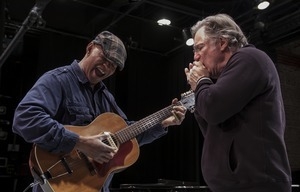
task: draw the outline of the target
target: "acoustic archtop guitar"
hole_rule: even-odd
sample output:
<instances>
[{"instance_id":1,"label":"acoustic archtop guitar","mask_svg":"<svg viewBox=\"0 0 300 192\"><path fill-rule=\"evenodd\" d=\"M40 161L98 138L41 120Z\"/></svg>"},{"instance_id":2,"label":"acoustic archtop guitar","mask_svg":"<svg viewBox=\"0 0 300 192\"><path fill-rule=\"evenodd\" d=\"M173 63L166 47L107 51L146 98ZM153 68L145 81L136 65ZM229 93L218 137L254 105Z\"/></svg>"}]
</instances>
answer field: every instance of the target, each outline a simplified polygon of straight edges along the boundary
<instances>
[{"instance_id":1,"label":"acoustic archtop guitar","mask_svg":"<svg viewBox=\"0 0 300 192\"><path fill-rule=\"evenodd\" d=\"M103 186L108 176L112 173L121 171L135 163L137 161L139 154L139 147L135 137L139 134L158 124L163 120L172 115L172 107L175 105L171 105L154 113L128 126L125 121L119 116L113 113L104 113L99 116L87 126L75 126L67 125L64 127L82 136L91 136L104 133L109 135L107 139L103 141L107 144L118 148L118 151L112 159L107 163L100 164L87 156L78 150L74 150L70 153L66 154L54 154L46 151L34 144L30 153L29 164L32 175L45 192L72 192L76 191L81 192L98 192ZM181 94L181 99L176 105L184 105L190 112L194 112L194 94L191 90Z\"/></svg>"}]
</instances>

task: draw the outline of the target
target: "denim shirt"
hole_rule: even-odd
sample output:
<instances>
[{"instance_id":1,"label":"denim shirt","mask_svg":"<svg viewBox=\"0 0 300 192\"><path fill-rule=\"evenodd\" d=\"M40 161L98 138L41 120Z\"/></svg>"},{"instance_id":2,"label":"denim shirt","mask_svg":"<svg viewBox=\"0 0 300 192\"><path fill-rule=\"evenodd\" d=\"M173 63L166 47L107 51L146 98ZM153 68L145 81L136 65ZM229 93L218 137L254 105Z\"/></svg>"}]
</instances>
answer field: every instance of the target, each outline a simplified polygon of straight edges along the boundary
<instances>
[{"instance_id":1,"label":"denim shirt","mask_svg":"<svg viewBox=\"0 0 300 192\"><path fill-rule=\"evenodd\" d=\"M112 112L117 114L126 121L128 125L134 123L134 121L129 121L124 113L119 107L116 102L113 95L109 92L103 81L95 86L94 91L90 88L88 80L79 66L78 61L75 59L71 65L59 67L47 72L41 76L20 102L16 108L12 128L13 132L23 137L26 142L36 144L40 147L50 152L61 153L68 153L72 151L79 138L78 134L64 128L64 125L73 125L80 126L87 125L93 121L99 115L106 112ZM159 138L167 133L167 129L162 128L159 124L137 136L137 139L140 146L151 142ZM112 175L107 180L103 189L108 188L104 191L109 191L108 189ZM40 191L35 187L34 191Z\"/></svg>"}]
</instances>

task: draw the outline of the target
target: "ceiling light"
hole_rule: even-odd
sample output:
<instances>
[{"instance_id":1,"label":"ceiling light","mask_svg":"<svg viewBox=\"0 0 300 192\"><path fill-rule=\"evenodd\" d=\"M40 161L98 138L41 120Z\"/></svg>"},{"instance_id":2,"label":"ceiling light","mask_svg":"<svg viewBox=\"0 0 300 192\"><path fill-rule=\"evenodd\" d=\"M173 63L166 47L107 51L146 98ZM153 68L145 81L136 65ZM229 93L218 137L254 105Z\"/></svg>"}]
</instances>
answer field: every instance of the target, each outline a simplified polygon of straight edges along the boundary
<instances>
[{"instance_id":1,"label":"ceiling light","mask_svg":"<svg viewBox=\"0 0 300 192\"><path fill-rule=\"evenodd\" d=\"M261 2L260 0L257 6L257 7L259 10L263 10L267 8L270 4L270 2L265 0L262 0Z\"/></svg>"},{"instance_id":2,"label":"ceiling light","mask_svg":"<svg viewBox=\"0 0 300 192\"><path fill-rule=\"evenodd\" d=\"M186 45L188 46L192 46L194 44L194 40L192 38L188 38L190 39L186 40Z\"/></svg>"},{"instance_id":3,"label":"ceiling light","mask_svg":"<svg viewBox=\"0 0 300 192\"><path fill-rule=\"evenodd\" d=\"M171 23L171 21L167 19L161 19L157 21L158 25L164 26L162 25L170 25Z\"/></svg>"},{"instance_id":4,"label":"ceiling light","mask_svg":"<svg viewBox=\"0 0 300 192\"><path fill-rule=\"evenodd\" d=\"M186 28L185 28L182 30L183 38L184 39L187 46L192 46L194 43L193 38L191 36L190 31Z\"/></svg>"}]
</instances>

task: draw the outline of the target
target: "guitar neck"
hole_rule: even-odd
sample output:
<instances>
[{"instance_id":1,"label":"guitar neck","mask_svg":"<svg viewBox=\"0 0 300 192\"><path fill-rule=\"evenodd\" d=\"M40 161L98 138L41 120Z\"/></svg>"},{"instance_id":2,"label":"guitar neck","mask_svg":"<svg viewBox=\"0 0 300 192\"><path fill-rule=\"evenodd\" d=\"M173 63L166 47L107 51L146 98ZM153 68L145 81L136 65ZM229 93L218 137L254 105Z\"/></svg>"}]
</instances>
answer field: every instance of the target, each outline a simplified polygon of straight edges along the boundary
<instances>
[{"instance_id":1,"label":"guitar neck","mask_svg":"<svg viewBox=\"0 0 300 192\"><path fill-rule=\"evenodd\" d=\"M129 140L134 138L141 133L162 122L163 120L172 115L172 112L171 112L173 105L171 105L169 106L164 108L159 111L156 112L151 115L144 118L115 133L115 136L121 144Z\"/></svg>"}]
</instances>

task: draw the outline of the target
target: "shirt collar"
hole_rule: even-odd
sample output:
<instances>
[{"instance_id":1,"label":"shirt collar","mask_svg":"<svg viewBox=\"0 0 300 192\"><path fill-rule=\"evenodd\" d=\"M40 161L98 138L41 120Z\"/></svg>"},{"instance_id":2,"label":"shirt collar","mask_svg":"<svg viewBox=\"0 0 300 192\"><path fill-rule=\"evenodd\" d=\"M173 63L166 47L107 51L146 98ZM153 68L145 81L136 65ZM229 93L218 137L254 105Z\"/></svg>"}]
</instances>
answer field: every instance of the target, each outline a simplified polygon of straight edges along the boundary
<instances>
[{"instance_id":1,"label":"shirt collar","mask_svg":"<svg viewBox=\"0 0 300 192\"><path fill-rule=\"evenodd\" d=\"M71 67L77 78L80 83L89 85L89 82L87 78L82 70L79 65L79 60L74 60L71 65ZM96 88L102 88L103 90L104 86L103 82L98 83L95 87Z\"/></svg>"}]
</instances>

